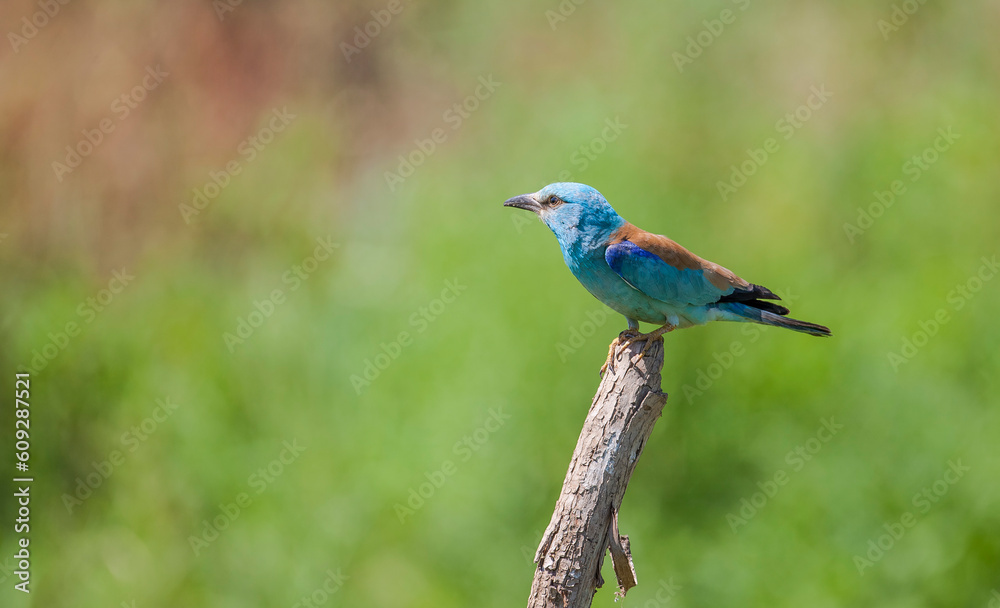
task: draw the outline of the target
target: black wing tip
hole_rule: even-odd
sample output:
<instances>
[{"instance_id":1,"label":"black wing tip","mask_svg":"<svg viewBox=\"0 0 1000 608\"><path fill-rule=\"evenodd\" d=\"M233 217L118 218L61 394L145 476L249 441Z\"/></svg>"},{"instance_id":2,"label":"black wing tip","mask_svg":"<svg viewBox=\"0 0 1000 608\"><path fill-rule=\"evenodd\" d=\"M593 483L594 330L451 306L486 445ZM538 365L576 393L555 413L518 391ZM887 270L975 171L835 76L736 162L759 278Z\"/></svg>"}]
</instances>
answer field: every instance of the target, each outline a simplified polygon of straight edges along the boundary
<instances>
[{"instance_id":1,"label":"black wing tip","mask_svg":"<svg viewBox=\"0 0 1000 608\"><path fill-rule=\"evenodd\" d=\"M763 286L755 284L751 284L751 289L756 299L777 300L781 300L782 298L767 288Z\"/></svg>"},{"instance_id":2,"label":"black wing tip","mask_svg":"<svg viewBox=\"0 0 1000 608\"><path fill-rule=\"evenodd\" d=\"M753 302L761 300L781 300L780 296L777 295L767 288L756 284L749 284L748 288L737 288L732 293L720 298L719 302L738 302L757 307ZM779 314L787 314L787 312Z\"/></svg>"}]
</instances>

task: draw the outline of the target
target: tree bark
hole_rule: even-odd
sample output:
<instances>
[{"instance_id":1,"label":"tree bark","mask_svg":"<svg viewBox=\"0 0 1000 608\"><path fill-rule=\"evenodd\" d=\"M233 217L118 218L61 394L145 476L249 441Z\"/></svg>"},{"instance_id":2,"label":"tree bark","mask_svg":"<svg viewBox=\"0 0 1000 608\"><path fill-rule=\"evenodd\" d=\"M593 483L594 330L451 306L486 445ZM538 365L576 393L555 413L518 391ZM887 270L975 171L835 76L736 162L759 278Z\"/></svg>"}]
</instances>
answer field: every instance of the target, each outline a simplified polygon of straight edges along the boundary
<instances>
[{"instance_id":1,"label":"tree bark","mask_svg":"<svg viewBox=\"0 0 1000 608\"><path fill-rule=\"evenodd\" d=\"M646 344L643 340L628 346L615 348L614 366L605 373L588 413L549 525L544 534L535 557L536 569L528 604L529 608L554 607L581 608L590 607L595 592L603 583L600 572L606 549L610 548L621 597L637 583L627 538L618 534L617 515L630 477L667 399L660 386L663 361L663 342L659 338L637 364L631 363Z\"/></svg>"}]
</instances>

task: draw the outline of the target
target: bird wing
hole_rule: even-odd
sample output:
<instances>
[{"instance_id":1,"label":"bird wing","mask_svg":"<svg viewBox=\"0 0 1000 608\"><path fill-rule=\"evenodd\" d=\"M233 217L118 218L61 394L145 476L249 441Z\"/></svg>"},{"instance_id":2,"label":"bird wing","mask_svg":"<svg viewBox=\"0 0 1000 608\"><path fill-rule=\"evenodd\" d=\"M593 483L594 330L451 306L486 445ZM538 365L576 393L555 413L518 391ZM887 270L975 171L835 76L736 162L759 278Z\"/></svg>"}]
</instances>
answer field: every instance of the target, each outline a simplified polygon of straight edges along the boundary
<instances>
[{"instance_id":1,"label":"bird wing","mask_svg":"<svg viewBox=\"0 0 1000 608\"><path fill-rule=\"evenodd\" d=\"M605 256L607 263L627 283L648 296L672 305L688 305L699 306L717 302L736 301L784 308L768 303L761 303L758 299L781 299L768 289L745 281L729 270L699 257L665 236L652 234L627 223L612 235Z\"/></svg>"}]
</instances>

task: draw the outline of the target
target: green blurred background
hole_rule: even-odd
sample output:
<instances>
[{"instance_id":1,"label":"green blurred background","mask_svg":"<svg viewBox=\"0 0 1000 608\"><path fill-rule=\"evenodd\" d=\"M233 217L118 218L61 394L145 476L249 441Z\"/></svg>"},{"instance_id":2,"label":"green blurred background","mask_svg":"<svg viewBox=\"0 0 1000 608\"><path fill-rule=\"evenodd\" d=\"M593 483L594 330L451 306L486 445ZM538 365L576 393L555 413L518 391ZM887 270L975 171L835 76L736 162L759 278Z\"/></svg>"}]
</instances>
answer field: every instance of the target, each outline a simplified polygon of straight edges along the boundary
<instances>
[{"instance_id":1,"label":"green blurred background","mask_svg":"<svg viewBox=\"0 0 1000 608\"><path fill-rule=\"evenodd\" d=\"M593 184L627 218L784 295L797 317L831 326L833 340L722 323L668 335L662 387L672 395L632 480L621 511L621 531L630 535L640 585L616 605L611 581L594 600L597 606L993 606L1000 601L1000 461L997 457L1000 280L988 280L999 249L1000 7L994 2L547 2L71 1L48 18L36 2L16 0L0 7L8 44L0 52L0 339L0 370L32 369L32 594L14 591L13 405L0 409L4 450L0 508L0 601L5 606L307 606L434 607L522 605L529 591L534 548L547 524L610 341L626 325L581 288L565 267L551 233L526 213L500 207L504 199L565 179ZM719 186L746 162L746 183L723 196ZM887 209L875 203L898 179L900 192ZM772 137L778 151L753 162Z\"/></svg>"}]
</instances>

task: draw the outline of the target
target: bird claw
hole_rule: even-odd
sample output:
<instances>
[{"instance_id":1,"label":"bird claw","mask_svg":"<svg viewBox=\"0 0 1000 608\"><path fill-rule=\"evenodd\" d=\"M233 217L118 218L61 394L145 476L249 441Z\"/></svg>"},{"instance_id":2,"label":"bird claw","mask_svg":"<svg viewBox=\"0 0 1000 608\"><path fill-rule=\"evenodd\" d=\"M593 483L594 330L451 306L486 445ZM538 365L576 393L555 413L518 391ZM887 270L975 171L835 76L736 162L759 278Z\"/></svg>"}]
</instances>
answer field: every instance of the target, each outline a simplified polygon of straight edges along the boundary
<instances>
[{"instance_id":1,"label":"bird claw","mask_svg":"<svg viewBox=\"0 0 1000 608\"><path fill-rule=\"evenodd\" d=\"M613 365L617 347L627 347L636 342L645 340L645 344L639 354L630 359L630 365L634 366L638 364L656 341L661 340L664 334L676 329L676 326L668 323L657 329L651 332L644 334L635 329L629 328L619 334L610 344L607 358L599 373L602 377L608 369L613 369Z\"/></svg>"},{"instance_id":2,"label":"bird claw","mask_svg":"<svg viewBox=\"0 0 1000 608\"><path fill-rule=\"evenodd\" d=\"M611 342L607 358L599 373L602 377L608 369L613 369L613 365L617 347L626 347L635 342L645 340L646 343L638 355L630 359L630 365L637 365L643 358L655 342L662 339L662 335L676 329L676 325L666 324L665 325L651 332L644 334L635 329L628 329L623 332Z\"/></svg>"},{"instance_id":3,"label":"bird claw","mask_svg":"<svg viewBox=\"0 0 1000 608\"><path fill-rule=\"evenodd\" d=\"M600 369L599 373L602 377L609 368L612 369L617 347L621 346L626 347L645 336L636 329L629 328L621 332L610 344L607 359Z\"/></svg>"},{"instance_id":4,"label":"bird claw","mask_svg":"<svg viewBox=\"0 0 1000 608\"><path fill-rule=\"evenodd\" d=\"M603 377L605 373L612 365L615 353L615 350L619 343L620 336L614 339L610 344L608 354L606 360L602 366L599 371L599 376Z\"/></svg>"},{"instance_id":5,"label":"bird claw","mask_svg":"<svg viewBox=\"0 0 1000 608\"><path fill-rule=\"evenodd\" d=\"M642 360L653 344L657 341L662 341L662 335L676 329L676 326L668 323L653 331L640 336L641 339L645 339L646 342L643 348L638 355L631 359L630 365L636 365Z\"/></svg>"}]
</instances>

